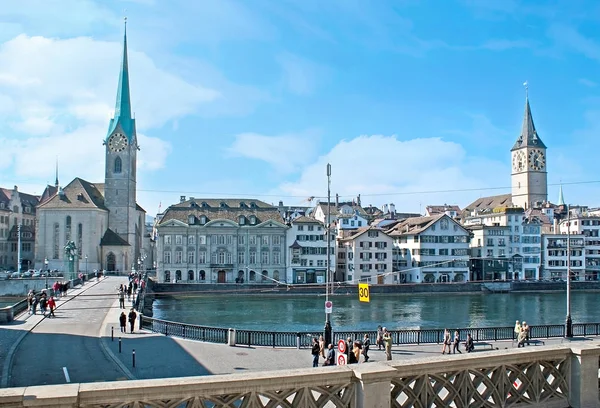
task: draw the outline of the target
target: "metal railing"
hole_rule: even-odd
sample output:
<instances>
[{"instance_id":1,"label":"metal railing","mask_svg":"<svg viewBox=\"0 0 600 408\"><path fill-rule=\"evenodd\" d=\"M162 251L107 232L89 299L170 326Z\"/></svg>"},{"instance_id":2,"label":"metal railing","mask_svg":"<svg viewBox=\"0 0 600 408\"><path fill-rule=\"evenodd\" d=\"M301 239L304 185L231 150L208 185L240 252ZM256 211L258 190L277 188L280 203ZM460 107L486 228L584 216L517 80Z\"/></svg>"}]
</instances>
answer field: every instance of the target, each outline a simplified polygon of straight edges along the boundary
<instances>
[{"instance_id":1,"label":"metal railing","mask_svg":"<svg viewBox=\"0 0 600 408\"><path fill-rule=\"evenodd\" d=\"M230 341L229 334L233 329L194 325L151 318L146 316L141 316L141 327L150 331L186 339L226 344ZM306 348L311 346L312 338L320 336L323 332L281 332L250 330L235 330L235 344L251 346L286 347ZM409 329L390 331L394 345L419 344L441 344L444 336L444 329L430 329L414 330ZM458 328L461 340L465 339L467 334L470 334L475 342L510 340L517 339L513 327L489 327L485 328ZM530 327L530 339L544 339L565 337L565 325L537 325ZM333 331L333 341L350 338L354 340L362 340L365 334L369 335L371 344L375 344L377 331ZM600 336L600 323L574 323L573 328L573 336ZM453 338L454 330L449 331Z\"/></svg>"}]
</instances>

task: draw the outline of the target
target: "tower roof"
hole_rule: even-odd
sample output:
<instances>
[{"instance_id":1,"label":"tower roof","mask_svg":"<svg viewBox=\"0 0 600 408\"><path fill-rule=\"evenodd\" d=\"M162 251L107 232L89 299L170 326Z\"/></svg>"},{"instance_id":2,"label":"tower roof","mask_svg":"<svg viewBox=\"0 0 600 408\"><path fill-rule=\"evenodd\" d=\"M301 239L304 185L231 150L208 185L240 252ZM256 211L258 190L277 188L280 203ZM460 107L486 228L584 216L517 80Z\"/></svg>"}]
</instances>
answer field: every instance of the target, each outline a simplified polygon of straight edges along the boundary
<instances>
[{"instance_id":1,"label":"tower roof","mask_svg":"<svg viewBox=\"0 0 600 408\"><path fill-rule=\"evenodd\" d=\"M521 133L519 137L511 150L515 150L526 147L531 147L546 148L545 144L542 141L539 137L536 130L531 112L528 96L526 96L525 112L524 115Z\"/></svg>"},{"instance_id":2,"label":"tower roof","mask_svg":"<svg viewBox=\"0 0 600 408\"><path fill-rule=\"evenodd\" d=\"M558 203L556 203L560 206L565 205L565 203L563 193L562 185L561 183L559 190L559 196Z\"/></svg>"},{"instance_id":3,"label":"tower roof","mask_svg":"<svg viewBox=\"0 0 600 408\"><path fill-rule=\"evenodd\" d=\"M132 117L128 67L127 45L126 24L126 19L125 24L122 61L119 78L114 116L110 121L107 136L107 138L120 127L120 131L126 135L130 143L134 141L135 137L135 121Z\"/></svg>"}]
</instances>

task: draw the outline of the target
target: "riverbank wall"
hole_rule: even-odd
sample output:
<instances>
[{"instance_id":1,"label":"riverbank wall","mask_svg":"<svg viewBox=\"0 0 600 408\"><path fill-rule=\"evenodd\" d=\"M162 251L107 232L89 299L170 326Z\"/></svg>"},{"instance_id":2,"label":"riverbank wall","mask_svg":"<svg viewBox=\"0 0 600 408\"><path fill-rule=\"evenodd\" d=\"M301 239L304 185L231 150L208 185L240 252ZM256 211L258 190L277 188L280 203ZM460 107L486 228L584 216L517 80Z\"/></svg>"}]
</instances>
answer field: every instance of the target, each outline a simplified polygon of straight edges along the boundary
<instances>
[{"instance_id":1,"label":"riverbank wall","mask_svg":"<svg viewBox=\"0 0 600 408\"><path fill-rule=\"evenodd\" d=\"M160 283L150 280L149 284L152 294L158 297L202 295L202 294L213 295L217 294L230 295L325 295L325 285L302 285L245 284L181 283ZM396 294L401 295L424 294L453 294L492 293L490 282L466 282L464 283L428 283L392 285L370 285L369 289L372 294ZM502 292L558 292L566 290L566 282L527 282L509 282L508 290L502 290ZM358 285L339 284L334 283L331 296L358 295ZM573 281L571 285L572 290L600 291L600 281Z\"/></svg>"}]
</instances>

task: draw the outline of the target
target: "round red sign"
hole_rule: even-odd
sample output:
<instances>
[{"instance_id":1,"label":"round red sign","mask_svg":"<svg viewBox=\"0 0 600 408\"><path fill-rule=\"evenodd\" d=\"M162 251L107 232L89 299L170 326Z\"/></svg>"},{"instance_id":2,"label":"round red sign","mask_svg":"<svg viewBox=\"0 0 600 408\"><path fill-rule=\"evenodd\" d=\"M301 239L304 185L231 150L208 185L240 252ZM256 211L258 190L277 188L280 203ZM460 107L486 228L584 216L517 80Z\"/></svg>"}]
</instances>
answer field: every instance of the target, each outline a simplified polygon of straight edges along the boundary
<instances>
[{"instance_id":1,"label":"round red sign","mask_svg":"<svg viewBox=\"0 0 600 408\"><path fill-rule=\"evenodd\" d=\"M346 344L344 340L342 339L338 341L338 351L341 353L345 353L346 351Z\"/></svg>"},{"instance_id":2,"label":"round red sign","mask_svg":"<svg viewBox=\"0 0 600 408\"><path fill-rule=\"evenodd\" d=\"M346 365L346 355L344 354L339 354L337 358L337 365Z\"/></svg>"},{"instance_id":3,"label":"round red sign","mask_svg":"<svg viewBox=\"0 0 600 408\"><path fill-rule=\"evenodd\" d=\"M332 307L332 303L331 301L327 301L325 304L326 308L330 308Z\"/></svg>"}]
</instances>

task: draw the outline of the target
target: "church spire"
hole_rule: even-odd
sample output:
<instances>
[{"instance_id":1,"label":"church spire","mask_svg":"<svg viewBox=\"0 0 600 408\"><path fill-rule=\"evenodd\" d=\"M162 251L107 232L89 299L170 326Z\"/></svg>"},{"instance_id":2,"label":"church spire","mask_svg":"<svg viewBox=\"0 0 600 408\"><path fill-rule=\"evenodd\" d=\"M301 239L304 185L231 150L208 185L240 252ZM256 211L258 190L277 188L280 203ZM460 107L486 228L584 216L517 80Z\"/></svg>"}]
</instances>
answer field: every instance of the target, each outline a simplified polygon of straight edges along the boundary
<instances>
[{"instance_id":1,"label":"church spire","mask_svg":"<svg viewBox=\"0 0 600 408\"><path fill-rule=\"evenodd\" d=\"M528 95L528 84L526 81L524 85L526 89L526 94L525 109L521 133L518 139L512 149L513 150L519 149L525 147L529 147L546 148L545 144L541 140L538 135L535 127L531 111Z\"/></svg>"},{"instance_id":2,"label":"church spire","mask_svg":"<svg viewBox=\"0 0 600 408\"><path fill-rule=\"evenodd\" d=\"M56 159L55 180L55 187L59 188L59 184L58 167L58 156Z\"/></svg>"},{"instance_id":3,"label":"church spire","mask_svg":"<svg viewBox=\"0 0 600 408\"><path fill-rule=\"evenodd\" d=\"M116 102L114 116L110 122L107 138L116 131L120 124L120 131L126 135L131 143L135 138L135 122L132 117L128 64L127 41L127 35L126 30L127 18L125 17L124 22L125 28L124 33L123 48L122 63L120 69L119 81L118 85Z\"/></svg>"},{"instance_id":4,"label":"church spire","mask_svg":"<svg viewBox=\"0 0 600 408\"><path fill-rule=\"evenodd\" d=\"M563 194L562 183L559 188L559 196L557 205L560 206L564 206L565 204L565 203Z\"/></svg>"}]
</instances>

